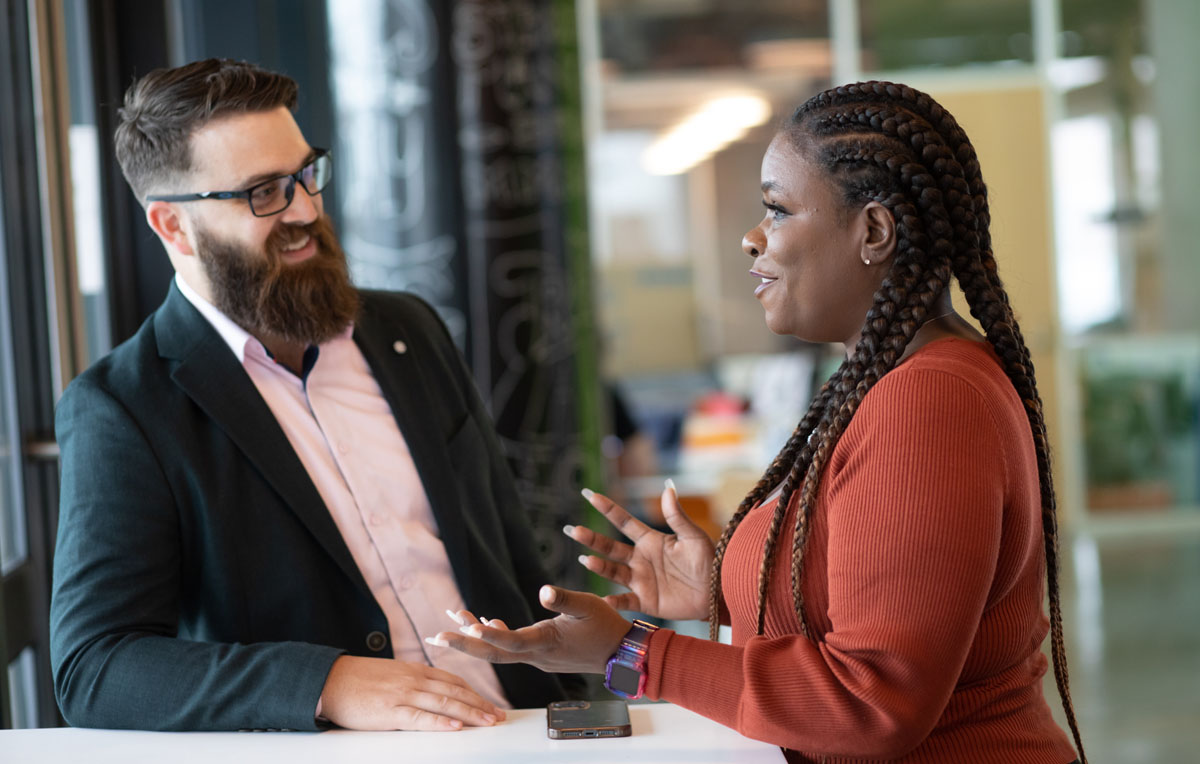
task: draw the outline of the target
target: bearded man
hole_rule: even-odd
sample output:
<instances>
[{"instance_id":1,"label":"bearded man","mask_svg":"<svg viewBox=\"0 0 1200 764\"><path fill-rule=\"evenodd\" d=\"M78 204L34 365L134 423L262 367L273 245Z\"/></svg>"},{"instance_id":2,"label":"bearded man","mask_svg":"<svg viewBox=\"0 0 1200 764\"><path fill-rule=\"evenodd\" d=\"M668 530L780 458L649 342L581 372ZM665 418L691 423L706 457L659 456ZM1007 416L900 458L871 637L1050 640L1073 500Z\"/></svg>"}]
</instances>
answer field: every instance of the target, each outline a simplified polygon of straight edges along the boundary
<instances>
[{"instance_id":1,"label":"bearded man","mask_svg":"<svg viewBox=\"0 0 1200 764\"><path fill-rule=\"evenodd\" d=\"M118 161L177 272L164 302L135 335L71 383L56 411L63 479L51 613L52 659L58 703L68 723L80 726L169 730L316 729L331 725L363 729L457 729L500 722L505 708L536 706L577 693L583 684L521 666L494 666L423 641L480 608L514 626L547 617L536 597L545 575L494 431L460 356L433 310L415 296L357 291L320 199L332 173L330 153L308 145L292 115L298 94L294 80L245 63L212 59L146 75L128 90L115 138Z\"/></svg>"}]
</instances>

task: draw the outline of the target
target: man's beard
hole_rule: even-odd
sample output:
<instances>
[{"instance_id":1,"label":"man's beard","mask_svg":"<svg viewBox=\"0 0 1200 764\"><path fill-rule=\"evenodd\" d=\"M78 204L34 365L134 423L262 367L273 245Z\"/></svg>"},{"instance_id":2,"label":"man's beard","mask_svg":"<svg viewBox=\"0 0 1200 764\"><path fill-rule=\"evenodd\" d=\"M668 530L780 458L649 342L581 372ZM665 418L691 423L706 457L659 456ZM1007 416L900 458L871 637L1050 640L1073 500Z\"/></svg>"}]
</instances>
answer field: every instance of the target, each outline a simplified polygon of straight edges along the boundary
<instances>
[{"instance_id":1,"label":"man's beard","mask_svg":"<svg viewBox=\"0 0 1200 764\"><path fill-rule=\"evenodd\" d=\"M210 283L215 306L237 324L258 338L273 337L296 343L318 345L340 334L355 319L359 306L359 295L350 280L346 260L328 217L322 216L309 225L280 225L269 236L261 252L219 239L206 230L196 233L196 250ZM293 264L286 263L281 254L284 247L301 239L307 233L315 239L317 251L306 260Z\"/></svg>"}]
</instances>

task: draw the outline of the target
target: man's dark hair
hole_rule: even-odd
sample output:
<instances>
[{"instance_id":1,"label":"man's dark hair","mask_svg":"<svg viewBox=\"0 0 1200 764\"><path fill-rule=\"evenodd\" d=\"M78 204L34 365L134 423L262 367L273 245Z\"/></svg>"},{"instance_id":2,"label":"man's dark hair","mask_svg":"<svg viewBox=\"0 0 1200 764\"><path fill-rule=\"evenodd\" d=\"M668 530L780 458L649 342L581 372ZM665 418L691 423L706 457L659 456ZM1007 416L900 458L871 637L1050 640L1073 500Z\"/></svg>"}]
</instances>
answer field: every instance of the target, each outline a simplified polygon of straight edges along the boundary
<instances>
[{"instance_id":1,"label":"man's dark hair","mask_svg":"<svg viewBox=\"0 0 1200 764\"><path fill-rule=\"evenodd\" d=\"M193 133L214 119L229 115L271 110L283 106L295 110L298 88L294 79L245 62L214 58L195 62L176 68L154 70L133 83L125 93L124 107L119 110L120 121L114 136L116 156L127 181L138 199L144 203L147 193L169 190L170 179L192 169L190 140Z\"/></svg>"}]
</instances>

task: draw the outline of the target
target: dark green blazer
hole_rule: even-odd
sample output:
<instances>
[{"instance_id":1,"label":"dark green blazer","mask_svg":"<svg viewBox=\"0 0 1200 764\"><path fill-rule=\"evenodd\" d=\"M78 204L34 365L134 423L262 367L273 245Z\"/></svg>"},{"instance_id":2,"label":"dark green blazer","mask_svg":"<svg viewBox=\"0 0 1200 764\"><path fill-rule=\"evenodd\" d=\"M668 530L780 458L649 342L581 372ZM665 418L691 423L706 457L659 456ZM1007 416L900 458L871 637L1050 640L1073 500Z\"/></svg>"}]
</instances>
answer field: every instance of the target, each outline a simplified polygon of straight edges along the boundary
<instances>
[{"instance_id":1,"label":"dark green blazer","mask_svg":"<svg viewBox=\"0 0 1200 764\"><path fill-rule=\"evenodd\" d=\"M62 456L61 504L51 607L51 655L58 703L67 721L76 726L176 730L263 728L316 729L313 714L328 671L339 654L391 657L389 629L312 481L271 412L223 339L173 285L165 302L130 339L71 383L57 409L56 428ZM421 476L460 591L470 610L517 626L548 616L536 600L537 589L547 581L528 522L492 427L468 372L441 321L427 304L410 295L365 292L354 336L391 407ZM523 665L495 667L502 685L514 707L537 707L582 689L580 677L557 677Z\"/></svg>"}]
</instances>

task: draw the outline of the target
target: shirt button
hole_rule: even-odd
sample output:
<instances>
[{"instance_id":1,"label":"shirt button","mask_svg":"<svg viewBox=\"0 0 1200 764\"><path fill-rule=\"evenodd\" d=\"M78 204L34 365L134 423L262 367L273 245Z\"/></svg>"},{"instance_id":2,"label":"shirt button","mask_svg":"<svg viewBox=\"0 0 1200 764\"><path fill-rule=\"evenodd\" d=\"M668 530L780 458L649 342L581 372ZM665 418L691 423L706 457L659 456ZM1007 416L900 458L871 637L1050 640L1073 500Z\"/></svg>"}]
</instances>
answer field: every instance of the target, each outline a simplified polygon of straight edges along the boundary
<instances>
[{"instance_id":1,"label":"shirt button","mask_svg":"<svg viewBox=\"0 0 1200 764\"><path fill-rule=\"evenodd\" d=\"M338 445L337 449L339 453L344 455L349 453L350 448L347 444L343 442Z\"/></svg>"},{"instance_id":2,"label":"shirt button","mask_svg":"<svg viewBox=\"0 0 1200 764\"><path fill-rule=\"evenodd\" d=\"M372 631L367 635L366 644L371 651L376 652L383 650L387 643L387 639L383 633L378 631Z\"/></svg>"},{"instance_id":3,"label":"shirt button","mask_svg":"<svg viewBox=\"0 0 1200 764\"><path fill-rule=\"evenodd\" d=\"M406 590L410 589L413 585L413 581L411 576L405 575L400 578L398 583L401 590Z\"/></svg>"}]
</instances>

